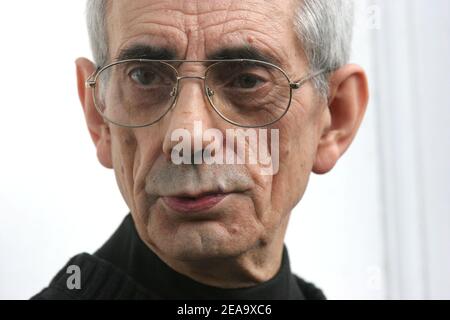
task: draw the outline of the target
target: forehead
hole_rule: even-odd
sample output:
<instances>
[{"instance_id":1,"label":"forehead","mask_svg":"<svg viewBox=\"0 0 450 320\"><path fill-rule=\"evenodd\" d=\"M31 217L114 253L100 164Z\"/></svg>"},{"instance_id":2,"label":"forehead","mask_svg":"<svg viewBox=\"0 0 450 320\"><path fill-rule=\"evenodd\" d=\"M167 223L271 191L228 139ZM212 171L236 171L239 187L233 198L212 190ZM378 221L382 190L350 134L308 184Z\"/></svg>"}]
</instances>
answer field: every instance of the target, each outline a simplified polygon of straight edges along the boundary
<instances>
[{"instance_id":1,"label":"forehead","mask_svg":"<svg viewBox=\"0 0 450 320\"><path fill-rule=\"evenodd\" d=\"M287 60L296 48L296 38L293 26L293 1L289 0L278 1L258 0L235 1L225 0L212 1L196 0L168 0L164 1L148 0L134 0L132 1L111 1L108 11L108 32L110 52L113 59L123 50L134 45L149 45L167 49L174 52L175 58L182 59L205 59L212 53L223 49L249 45L265 54L273 56L280 61Z\"/></svg>"}]
</instances>

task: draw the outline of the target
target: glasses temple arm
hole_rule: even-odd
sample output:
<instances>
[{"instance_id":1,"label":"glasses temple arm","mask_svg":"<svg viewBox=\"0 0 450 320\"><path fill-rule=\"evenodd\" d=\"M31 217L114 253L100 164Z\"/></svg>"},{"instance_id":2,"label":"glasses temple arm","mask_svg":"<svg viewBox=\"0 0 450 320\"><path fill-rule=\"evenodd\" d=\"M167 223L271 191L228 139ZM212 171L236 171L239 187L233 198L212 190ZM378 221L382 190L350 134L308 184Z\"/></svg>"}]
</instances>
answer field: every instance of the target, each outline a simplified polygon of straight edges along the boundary
<instances>
[{"instance_id":1,"label":"glasses temple arm","mask_svg":"<svg viewBox=\"0 0 450 320\"><path fill-rule=\"evenodd\" d=\"M322 69L303 78L295 82L291 82L290 85L291 89L298 89L302 87L305 83L314 78L325 73L330 72L332 71L327 69Z\"/></svg>"},{"instance_id":2,"label":"glasses temple arm","mask_svg":"<svg viewBox=\"0 0 450 320\"><path fill-rule=\"evenodd\" d=\"M87 79L85 83L85 87L87 88L91 88L95 87L96 83L96 76L101 69L99 66Z\"/></svg>"}]
</instances>

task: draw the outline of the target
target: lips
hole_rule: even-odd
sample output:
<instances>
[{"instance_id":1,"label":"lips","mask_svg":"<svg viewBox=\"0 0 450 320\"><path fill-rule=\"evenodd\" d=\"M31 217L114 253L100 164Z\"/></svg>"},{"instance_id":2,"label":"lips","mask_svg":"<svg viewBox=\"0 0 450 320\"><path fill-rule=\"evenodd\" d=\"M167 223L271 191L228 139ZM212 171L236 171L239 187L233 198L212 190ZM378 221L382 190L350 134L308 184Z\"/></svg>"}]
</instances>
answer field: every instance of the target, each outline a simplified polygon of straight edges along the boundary
<instances>
[{"instance_id":1,"label":"lips","mask_svg":"<svg viewBox=\"0 0 450 320\"><path fill-rule=\"evenodd\" d=\"M162 197L163 200L168 207L175 211L184 213L205 211L212 208L221 202L224 198L229 195L226 193L213 193L209 194L202 194L194 197L188 196L168 196Z\"/></svg>"}]
</instances>

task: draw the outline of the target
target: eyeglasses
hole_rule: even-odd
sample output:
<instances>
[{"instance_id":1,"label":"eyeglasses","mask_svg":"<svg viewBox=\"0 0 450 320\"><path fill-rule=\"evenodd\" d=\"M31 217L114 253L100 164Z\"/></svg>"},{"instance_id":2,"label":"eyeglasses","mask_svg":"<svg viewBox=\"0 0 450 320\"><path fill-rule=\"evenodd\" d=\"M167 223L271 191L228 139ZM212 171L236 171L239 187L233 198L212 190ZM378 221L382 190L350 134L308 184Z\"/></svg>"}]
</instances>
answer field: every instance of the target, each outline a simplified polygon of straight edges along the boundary
<instances>
[{"instance_id":1,"label":"eyeglasses","mask_svg":"<svg viewBox=\"0 0 450 320\"><path fill-rule=\"evenodd\" d=\"M104 119L119 126L135 128L149 126L159 121L175 106L178 96L181 81L187 79L198 79L204 81L204 91L211 106L220 117L234 125L247 128L255 128L268 126L280 120L288 111L291 104L293 91L301 88L303 84L327 70L323 70L309 75L293 83L284 70L273 64L262 61L246 59L214 60L164 60L128 59L111 63L99 69L89 77L86 83L86 87L91 88L95 106ZM211 63L206 69L203 76L180 76L175 66L175 64L186 63Z\"/></svg>"}]
</instances>

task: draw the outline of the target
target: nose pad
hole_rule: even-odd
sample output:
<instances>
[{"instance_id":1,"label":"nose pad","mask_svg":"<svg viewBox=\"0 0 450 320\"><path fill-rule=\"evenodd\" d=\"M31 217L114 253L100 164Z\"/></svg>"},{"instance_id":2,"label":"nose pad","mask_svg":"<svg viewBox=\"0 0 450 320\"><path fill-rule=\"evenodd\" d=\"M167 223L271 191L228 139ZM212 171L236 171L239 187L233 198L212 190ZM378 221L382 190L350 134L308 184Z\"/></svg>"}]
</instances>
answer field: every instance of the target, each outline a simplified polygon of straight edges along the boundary
<instances>
[{"instance_id":1,"label":"nose pad","mask_svg":"<svg viewBox=\"0 0 450 320\"><path fill-rule=\"evenodd\" d=\"M194 76L184 76L178 78L178 81L186 79L196 79L205 81L205 79L204 77ZM206 96L210 98L214 96L214 90L213 90L205 84L205 92ZM173 87L169 95L176 98L177 101L178 99L177 100L178 89L176 85L175 87Z\"/></svg>"},{"instance_id":2,"label":"nose pad","mask_svg":"<svg viewBox=\"0 0 450 320\"><path fill-rule=\"evenodd\" d=\"M214 90L210 89L212 88L206 87L206 92L207 96L211 98L212 97L213 97L215 93L214 94Z\"/></svg>"},{"instance_id":3,"label":"nose pad","mask_svg":"<svg viewBox=\"0 0 450 320\"><path fill-rule=\"evenodd\" d=\"M170 94L171 97L175 97L177 94L177 87L173 87L173 88Z\"/></svg>"}]
</instances>

